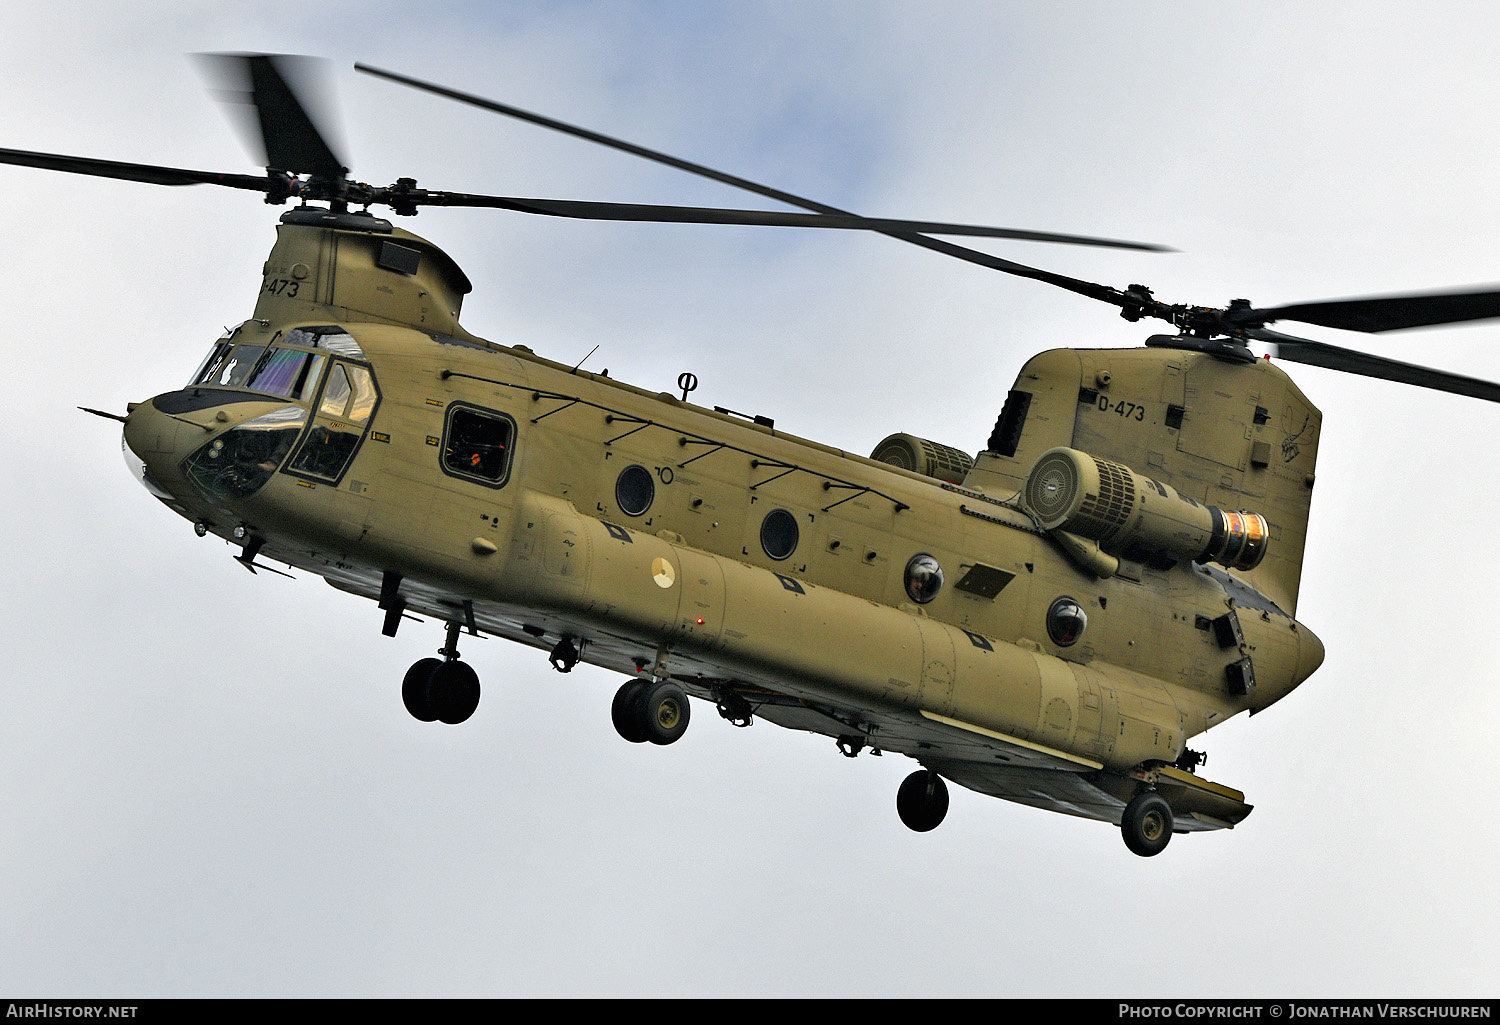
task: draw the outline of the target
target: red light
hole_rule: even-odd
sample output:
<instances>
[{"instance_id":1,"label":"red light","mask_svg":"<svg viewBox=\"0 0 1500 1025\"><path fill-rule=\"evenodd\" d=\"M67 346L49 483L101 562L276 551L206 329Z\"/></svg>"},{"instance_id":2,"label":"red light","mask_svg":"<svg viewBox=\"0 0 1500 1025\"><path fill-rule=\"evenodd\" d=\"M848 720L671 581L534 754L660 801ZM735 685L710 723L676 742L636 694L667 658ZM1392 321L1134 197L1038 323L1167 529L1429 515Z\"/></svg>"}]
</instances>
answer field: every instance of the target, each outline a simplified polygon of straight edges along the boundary
<instances>
[{"instance_id":1,"label":"red light","mask_svg":"<svg viewBox=\"0 0 1500 1025\"><path fill-rule=\"evenodd\" d=\"M696 625L704 625L705 620L700 617L696 619Z\"/></svg>"}]
</instances>

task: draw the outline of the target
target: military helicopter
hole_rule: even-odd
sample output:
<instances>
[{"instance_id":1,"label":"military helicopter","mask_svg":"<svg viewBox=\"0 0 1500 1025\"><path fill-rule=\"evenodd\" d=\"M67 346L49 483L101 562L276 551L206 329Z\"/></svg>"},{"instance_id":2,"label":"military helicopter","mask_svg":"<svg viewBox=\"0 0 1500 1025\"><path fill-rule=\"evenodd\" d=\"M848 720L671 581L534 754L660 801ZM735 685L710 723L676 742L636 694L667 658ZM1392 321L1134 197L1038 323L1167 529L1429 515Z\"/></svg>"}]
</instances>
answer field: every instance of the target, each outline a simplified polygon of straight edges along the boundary
<instances>
[{"instance_id":1,"label":"military helicopter","mask_svg":"<svg viewBox=\"0 0 1500 1025\"><path fill-rule=\"evenodd\" d=\"M584 202L429 191L407 177L381 188L354 181L295 93L289 58L237 54L217 59L241 76L267 155L264 175L230 174L4 149L2 163L165 185L216 184L298 204L282 215L251 317L216 340L186 385L107 416L123 422L126 457L150 492L197 530L230 541L247 570L278 572L267 559L320 575L336 588L376 601L385 636L421 615L446 624L442 648L408 668L399 688L407 711L420 722L463 723L478 709L481 683L458 649L463 636L496 635L542 650L561 673L584 661L625 675L611 702L612 723L625 741L667 745L684 735L696 697L739 727L759 720L832 737L841 754L904 753L920 765L897 790L897 814L911 830L930 831L946 817L949 782L1023 804L1116 824L1134 854L1160 854L1174 833L1233 828L1252 811L1242 792L1203 778L1190 740L1242 711L1261 712L1305 681L1324 660L1319 638L1295 617L1322 415L1278 366L1251 353L1250 342L1270 344L1283 359L1500 402L1500 386L1269 330L1279 320L1371 332L1500 317L1500 291L1353 298L1259 309L1239 299L1222 308L1162 303L1142 284L1116 289L999 258L934 237L964 235L1153 250L1151 244L970 225L866 218L514 107L365 65L359 71L647 158L797 207L801 213ZM1136 350L1049 350L1024 364L979 454L904 433L891 434L867 458L778 431L772 420L692 403L690 374L675 394L644 389L469 333L458 318L470 281L442 249L368 212L375 205L409 216L425 205L477 207L555 216L868 230L996 270L1043 282L1172 326Z\"/></svg>"}]
</instances>

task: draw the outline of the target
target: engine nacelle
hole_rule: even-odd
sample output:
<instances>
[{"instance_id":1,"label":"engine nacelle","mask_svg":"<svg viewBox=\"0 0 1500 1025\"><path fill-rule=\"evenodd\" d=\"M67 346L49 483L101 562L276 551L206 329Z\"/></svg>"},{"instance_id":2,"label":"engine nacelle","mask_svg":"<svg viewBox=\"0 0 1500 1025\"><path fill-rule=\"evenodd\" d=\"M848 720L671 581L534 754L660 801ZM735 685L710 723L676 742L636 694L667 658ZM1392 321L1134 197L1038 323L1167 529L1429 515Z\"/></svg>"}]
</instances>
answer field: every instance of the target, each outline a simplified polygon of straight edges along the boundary
<instances>
[{"instance_id":1,"label":"engine nacelle","mask_svg":"<svg viewBox=\"0 0 1500 1025\"><path fill-rule=\"evenodd\" d=\"M1102 550L1114 554L1142 551L1167 554L1200 562L1213 561L1233 569L1249 570L1261 563L1269 541L1268 523L1259 513L1226 511L1197 501L1122 464L1062 446L1043 453L1029 473L1022 495L1026 507L1044 529L1062 531L1097 541Z\"/></svg>"},{"instance_id":2,"label":"engine nacelle","mask_svg":"<svg viewBox=\"0 0 1500 1025\"><path fill-rule=\"evenodd\" d=\"M888 437L878 444L872 453L871 459L899 467L939 481L961 485L973 465L973 459L961 450L904 433L898 433Z\"/></svg>"}]
</instances>

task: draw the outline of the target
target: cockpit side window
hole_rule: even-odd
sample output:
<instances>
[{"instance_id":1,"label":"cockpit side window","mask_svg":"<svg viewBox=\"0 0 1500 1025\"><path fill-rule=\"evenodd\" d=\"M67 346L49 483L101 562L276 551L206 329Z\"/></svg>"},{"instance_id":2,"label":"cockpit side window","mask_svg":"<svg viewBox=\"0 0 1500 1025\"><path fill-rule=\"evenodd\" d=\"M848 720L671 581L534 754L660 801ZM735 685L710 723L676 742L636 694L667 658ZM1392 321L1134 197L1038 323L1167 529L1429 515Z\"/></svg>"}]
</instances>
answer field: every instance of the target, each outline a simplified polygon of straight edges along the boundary
<instances>
[{"instance_id":1,"label":"cockpit side window","mask_svg":"<svg viewBox=\"0 0 1500 1025\"><path fill-rule=\"evenodd\" d=\"M319 408L319 415L335 418L362 425L368 421L374 409L377 393L372 376L367 368L340 362L335 365L329 376Z\"/></svg>"},{"instance_id":2,"label":"cockpit side window","mask_svg":"<svg viewBox=\"0 0 1500 1025\"><path fill-rule=\"evenodd\" d=\"M373 413L378 396L372 375L367 368L348 364L347 369L352 393L346 417L354 423L363 424L367 422Z\"/></svg>"},{"instance_id":3,"label":"cockpit side window","mask_svg":"<svg viewBox=\"0 0 1500 1025\"><path fill-rule=\"evenodd\" d=\"M340 419L344 417L351 391L346 370L343 364L336 364L330 374L319 408L319 415Z\"/></svg>"},{"instance_id":4,"label":"cockpit side window","mask_svg":"<svg viewBox=\"0 0 1500 1025\"><path fill-rule=\"evenodd\" d=\"M379 397L372 373L367 367L335 360L319 397L313 424L287 468L291 474L337 483L353 459L376 407ZM325 358L320 355L314 358L320 361Z\"/></svg>"}]
</instances>

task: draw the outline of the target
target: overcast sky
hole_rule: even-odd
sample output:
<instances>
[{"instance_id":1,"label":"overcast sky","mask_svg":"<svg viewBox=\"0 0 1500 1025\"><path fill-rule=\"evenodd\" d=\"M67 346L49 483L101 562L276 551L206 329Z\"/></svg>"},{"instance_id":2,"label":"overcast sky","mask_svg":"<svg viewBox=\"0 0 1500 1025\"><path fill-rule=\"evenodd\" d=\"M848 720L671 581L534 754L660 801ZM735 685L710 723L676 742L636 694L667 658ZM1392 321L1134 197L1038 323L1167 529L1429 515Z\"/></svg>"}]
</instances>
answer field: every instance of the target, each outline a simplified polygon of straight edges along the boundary
<instances>
[{"instance_id":1,"label":"overcast sky","mask_svg":"<svg viewBox=\"0 0 1500 1025\"><path fill-rule=\"evenodd\" d=\"M1261 716L1235 719L1192 743L1210 755L1202 774L1244 791L1256 811L1236 830L1181 836L1153 860L1129 855L1114 828L956 790L943 827L919 836L898 822L893 798L909 759L840 757L832 741L761 725L737 731L699 703L691 730L670 749L621 742L608 721L618 677L586 667L559 676L541 653L492 639L462 645L486 686L478 713L460 728L416 723L400 705L401 674L443 642L436 623L381 637L378 609L309 577L252 576L130 480L115 425L74 408L114 409L180 387L221 329L250 315L278 212L245 192L137 185L0 167L7 229L0 307L7 408L0 416L3 711L0 715L0 993L16 996L1493 996L1500 990L1495 635L1498 406L1309 368L1290 371L1326 416L1299 617L1325 641L1328 662L1303 688ZM150 3L45 5L0 0L0 146L235 172L256 167L186 54L233 49L327 56L355 177L380 185L410 175L429 188L580 199L767 206L750 195L354 73L356 59L520 105L858 212L1147 239L1183 250L1157 255L995 242L991 252L1119 287L1141 281L1171 302L1280 302L1500 282L1500 13L1492 3L469 3ZM1024 359L1051 346L1135 346L1156 328L1123 323L1112 308L876 237L785 229L577 224L492 212L426 210L406 226L444 247L476 283L463 322L482 336L589 366L652 389L696 372L698 401L773 416L781 429L860 452L900 429L977 451ZM1500 323L1372 338L1306 330L1312 337L1500 380Z\"/></svg>"}]
</instances>

